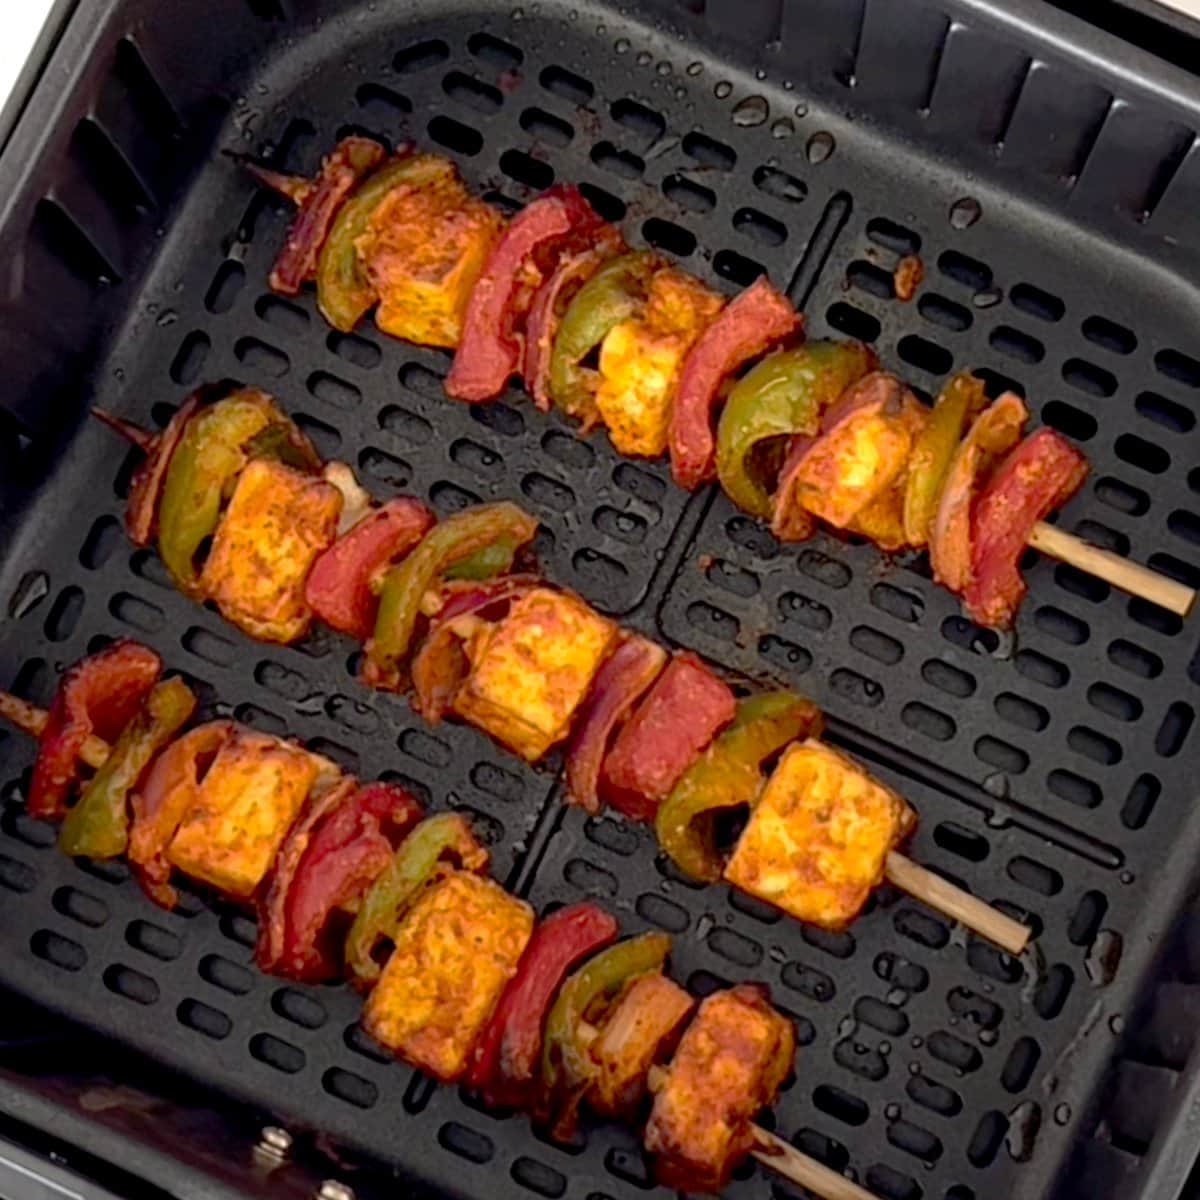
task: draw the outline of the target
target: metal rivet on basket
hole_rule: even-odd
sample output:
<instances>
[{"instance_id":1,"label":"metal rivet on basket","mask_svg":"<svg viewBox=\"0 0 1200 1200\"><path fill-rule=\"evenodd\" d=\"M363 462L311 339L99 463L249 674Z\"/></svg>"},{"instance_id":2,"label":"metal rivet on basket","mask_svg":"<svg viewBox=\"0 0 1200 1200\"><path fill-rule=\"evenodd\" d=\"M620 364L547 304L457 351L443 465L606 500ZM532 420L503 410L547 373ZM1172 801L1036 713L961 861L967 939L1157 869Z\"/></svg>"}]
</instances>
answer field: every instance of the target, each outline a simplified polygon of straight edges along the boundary
<instances>
[{"instance_id":1,"label":"metal rivet on basket","mask_svg":"<svg viewBox=\"0 0 1200 1200\"><path fill-rule=\"evenodd\" d=\"M283 1162L289 1156L293 1143L293 1138L287 1130L277 1126L264 1126L260 1132L260 1138L254 1150L255 1157L270 1162Z\"/></svg>"},{"instance_id":2,"label":"metal rivet on basket","mask_svg":"<svg viewBox=\"0 0 1200 1200\"><path fill-rule=\"evenodd\" d=\"M339 1181L330 1179L323 1181L315 1194L316 1200L356 1200L355 1192L351 1187Z\"/></svg>"}]
</instances>

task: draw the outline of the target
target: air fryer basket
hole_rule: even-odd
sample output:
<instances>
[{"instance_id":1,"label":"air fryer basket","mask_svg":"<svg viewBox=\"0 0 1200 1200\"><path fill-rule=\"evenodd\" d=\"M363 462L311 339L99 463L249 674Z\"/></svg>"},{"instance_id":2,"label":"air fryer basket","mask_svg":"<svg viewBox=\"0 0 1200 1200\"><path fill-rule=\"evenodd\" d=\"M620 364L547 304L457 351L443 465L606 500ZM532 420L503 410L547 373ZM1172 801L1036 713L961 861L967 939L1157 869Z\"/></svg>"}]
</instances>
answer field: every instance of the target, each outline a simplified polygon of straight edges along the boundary
<instances>
[{"instance_id":1,"label":"air fryer basket","mask_svg":"<svg viewBox=\"0 0 1200 1200\"><path fill-rule=\"evenodd\" d=\"M777 1131L890 1200L1174 1196L1189 1168L1200 959L1189 917L1200 861L1194 718L1200 687L1198 628L1044 560L1029 564L1030 595L1011 639L972 626L920 568L829 537L786 548L712 491L688 499L661 466L625 461L514 395L489 408L456 406L441 395L447 357L378 336L331 334L311 303L270 297L264 281L288 220L220 150L248 151L306 172L344 129L415 139L454 157L474 188L522 202L556 179L582 182L602 214L726 288L765 270L807 311L809 333L860 336L927 394L953 369L974 368L1026 393L1037 416L1083 444L1094 475L1063 518L1077 532L1193 584L1200 582L1200 252L1200 83L1032 0L723 0L618 10L595 1L375 0L98 0L74 13L1 158L5 392L0 402L1 683L45 704L60 670L105 635L142 637L201 689L207 710L303 738L364 774L400 777L438 806L468 809L492 844L497 874L539 907L591 894L617 910L627 931L656 926L674 934L674 973L698 992L735 979L764 978L801 1033L796 1071L773 1115ZM545 574L635 627L757 680L792 683L828 709L832 739L865 757L923 813L913 855L1036 927L1036 949L1018 964L885 888L848 934L826 935L721 890L693 890L662 864L648 831L563 809L554 772L530 770L467 727L425 728L400 700L361 688L348 642L323 633L297 649L253 645L170 589L154 554L130 552L118 524L133 459L85 415L89 403L159 424L194 382L223 377L273 390L327 454L352 461L377 494L416 491L444 513L481 499L516 498L541 519ZM195 897L171 915L145 903L122 867L71 863L20 807L32 746L0 732L0 983L129 1052L130 1071L175 1072L203 1090L197 1105L269 1118L446 1194L493 1199L630 1196L653 1186L633 1133L601 1124L565 1150L382 1057L355 1025L358 1002L346 988L289 987L252 970L250 919ZM3 1113L118 1160L129 1144L82 1114L20 1066L4 1072ZM728 1191L737 1198L797 1194L751 1164ZM893 267L919 254L926 279L911 302L894 297ZM153 1177L163 1160L143 1147L131 1159ZM186 1121L160 1113L168 1147Z\"/></svg>"}]
</instances>

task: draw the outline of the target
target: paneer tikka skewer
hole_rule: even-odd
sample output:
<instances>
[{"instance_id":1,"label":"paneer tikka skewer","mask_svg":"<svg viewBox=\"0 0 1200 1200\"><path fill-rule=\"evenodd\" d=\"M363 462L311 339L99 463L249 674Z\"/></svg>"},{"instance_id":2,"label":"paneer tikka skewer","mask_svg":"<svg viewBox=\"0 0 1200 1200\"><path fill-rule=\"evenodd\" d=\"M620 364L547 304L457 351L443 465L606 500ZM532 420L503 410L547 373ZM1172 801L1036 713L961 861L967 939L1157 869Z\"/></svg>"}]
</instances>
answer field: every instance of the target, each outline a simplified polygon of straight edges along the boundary
<instances>
[{"instance_id":1,"label":"paneer tikka skewer","mask_svg":"<svg viewBox=\"0 0 1200 1200\"><path fill-rule=\"evenodd\" d=\"M807 540L819 526L867 537L885 552L928 547L936 580L959 595L968 616L984 626L1011 626L1026 588L1018 566L1026 545L1183 616L1195 602L1194 589L1083 541L1045 521L1081 487L1088 470L1082 452L1047 427L1021 438L1029 415L1019 397L1007 392L988 406L982 382L968 374L950 380L930 410L879 364L871 348L855 342L803 341L802 320L786 297L761 277L730 302L655 252L631 250L574 186L551 186L508 220L468 192L452 162L404 143L388 154L380 143L356 135L337 144L313 181L248 164L257 180L299 207L269 283L289 296L314 283L319 309L335 328L349 333L373 307L381 331L414 343L456 351L445 389L450 397L475 404L494 400L518 374L539 408L557 407L588 429L603 424L621 454L653 458L669 453L675 481L691 490L715 477L735 504L764 521L785 541Z\"/></svg>"},{"instance_id":2,"label":"paneer tikka skewer","mask_svg":"<svg viewBox=\"0 0 1200 1200\"><path fill-rule=\"evenodd\" d=\"M568 797L593 813L606 803L632 819L653 823L661 846L686 875L705 882L725 882L795 916L833 930L844 928L859 914L872 889L888 878L1016 955L1030 937L1026 926L935 876L919 873L898 850L917 823L913 808L854 761L820 742L821 714L811 703L789 692L740 697L695 654L667 651L605 618L578 597L519 570L537 522L506 502L466 509L439 523L420 501L403 496L376 506L345 464L320 465L305 437L268 395L243 388L187 401L149 450L132 486L125 522L135 540L155 542L172 578L195 599L213 599L223 614L255 638L294 641L314 615L366 643L361 675L370 686L411 692L413 708L432 723L449 716L467 721L530 763L565 745ZM717 845L716 831L747 815L733 849ZM779 758L765 787L762 773Z\"/></svg>"},{"instance_id":3,"label":"paneer tikka skewer","mask_svg":"<svg viewBox=\"0 0 1200 1200\"><path fill-rule=\"evenodd\" d=\"M555 910L541 919L484 874L489 856L465 817L449 811L426 816L417 800L397 784L364 784L297 744L226 721L207 722L175 738L195 702L179 678L163 679L159 656L137 643L118 640L66 672L48 714L5 696L0 711L40 739L30 796L39 809L65 813L62 848L74 851L83 825L112 820L116 805L129 800L128 854L135 874L158 904L173 904L176 874L258 912L257 966L269 973L308 982L347 976L366 994L362 1018L365 1031L399 1058L442 1083L464 1082L490 1105L525 1109L556 1138L571 1138L582 1106L641 1127L661 1183L691 1192L719 1192L746 1154L829 1200L870 1200L870 1194L751 1122L775 1100L794 1063L793 1022L772 1007L766 985L743 983L708 995L699 1004L664 973L670 938L652 932L620 940L617 920L590 900ZM163 724L163 690L174 693L170 720Z\"/></svg>"}]
</instances>

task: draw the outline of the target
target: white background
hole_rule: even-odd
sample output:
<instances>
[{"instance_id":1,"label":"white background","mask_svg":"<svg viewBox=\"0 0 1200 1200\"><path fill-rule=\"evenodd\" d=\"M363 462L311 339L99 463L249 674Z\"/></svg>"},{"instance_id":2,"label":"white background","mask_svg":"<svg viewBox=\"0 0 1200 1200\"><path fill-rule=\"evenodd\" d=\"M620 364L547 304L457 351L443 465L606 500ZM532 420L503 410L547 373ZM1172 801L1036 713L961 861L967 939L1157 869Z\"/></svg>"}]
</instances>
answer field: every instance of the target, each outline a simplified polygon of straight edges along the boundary
<instances>
[{"instance_id":1,"label":"white background","mask_svg":"<svg viewBox=\"0 0 1200 1200\"><path fill-rule=\"evenodd\" d=\"M29 54L52 5L52 0L0 0L0 105L6 99ZM1200 0L1158 0L1164 3L1200 19ZM159 0L169 4L172 0Z\"/></svg>"},{"instance_id":2,"label":"white background","mask_svg":"<svg viewBox=\"0 0 1200 1200\"><path fill-rule=\"evenodd\" d=\"M0 0L0 105L7 98L28 56L52 6L52 0Z\"/></svg>"},{"instance_id":3,"label":"white background","mask_svg":"<svg viewBox=\"0 0 1200 1200\"><path fill-rule=\"evenodd\" d=\"M52 0L0 0L0 105L6 99L18 75L51 8ZM1200 0L1158 0L1195 17L1200 18ZM159 0L169 4L172 0Z\"/></svg>"}]
</instances>

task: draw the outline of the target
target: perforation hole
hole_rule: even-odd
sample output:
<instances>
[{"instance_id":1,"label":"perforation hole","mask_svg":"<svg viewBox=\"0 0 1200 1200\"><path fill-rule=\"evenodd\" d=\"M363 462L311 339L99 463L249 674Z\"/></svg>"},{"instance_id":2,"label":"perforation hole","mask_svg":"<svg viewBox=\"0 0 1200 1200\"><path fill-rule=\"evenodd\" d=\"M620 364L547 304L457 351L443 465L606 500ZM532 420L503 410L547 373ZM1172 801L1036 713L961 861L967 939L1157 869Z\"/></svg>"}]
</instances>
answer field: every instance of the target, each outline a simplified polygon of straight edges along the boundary
<instances>
[{"instance_id":1,"label":"perforation hole","mask_svg":"<svg viewBox=\"0 0 1200 1200\"><path fill-rule=\"evenodd\" d=\"M1029 756L1025 751L1011 744L989 735L979 738L974 745L974 753L980 760L1009 774L1020 774L1027 770L1029 763Z\"/></svg>"},{"instance_id":2,"label":"perforation hole","mask_svg":"<svg viewBox=\"0 0 1200 1200\"><path fill-rule=\"evenodd\" d=\"M109 991L142 1006L150 1006L158 1001L160 993L158 985L154 979L132 968L119 964L114 964L104 971L103 982Z\"/></svg>"},{"instance_id":3,"label":"perforation hole","mask_svg":"<svg viewBox=\"0 0 1200 1200\"><path fill-rule=\"evenodd\" d=\"M405 96L387 87L374 83L365 83L357 89L356 100L359 107L372 118L393 122L413 112L412 102Z\"/></svg>"},{"instance_id":4,"label":"perforation hole","mask_svg":"<svg viewBox=\"0 0 1200 1200\"><path fill-rule=\"evenodd\" d=\"M252 371L271 378L280 378L287 374L290 369L290 359L285 352L254 337L244 337L235 344L234 352L239 362Z\"/></svg>"},{"instance_id":5,"label":"perforation hole","mask_svg":"<svg viewBox=\"0 0 1200 1200\"><path fill-rule=\"evenodd\" d=\"M1157 353L1154 361L1158 371L1169 378L1188 387L1200 388L1200 361L1178 351L1167 349Z\"/></svg>"},{"instance_id":6,"label":"perforation hole","mask_svg":"<svg viewBox=\"0 0 1200 1200\"><path fill-rule=\"evenodd\" d=\"M125 937L128 944L132 947L159 961L169 962L179 957L182 952L183 944L182 939L176 934L153 923L142 920L135 920L127 926Z\"/></svg>"},{"instance_id":7,"label":"perforation hole","mask_svg":"<svg viewBox=\"0 0 1200 1200\"><path fill-rule=\"evenodd\" d=\"M683 138L682 147L683 152L702 166L723 171L732 171L736 164L738 156L733 148L702 133L693 131Z\"/></svg>"},{"instance_id":8,"label":"perforation hole","mask_svg":"<svg viewBox=\"0 0 1200 1200\"><path fill-rule=\"evenodd\" d=\"M904 908L894 917L894 926L901 935L923 946L933 949L941 949L949 942L949 931L944 923L931 915L912 908Z\"/></svg>"},{"instance_id":9,"label":"perforation hole","mask_svg":"<svg viewBox=\"0 0 1200 1200\"><path fill-rule=\"evenodd\" d=\"M65 886L56 889L51 900L56 911L72 920L89 928L98 928L104 925L109 918L109 908L103 901L74 887Z\"/></svg>"},{"instance_id":10,"label":"perforation hole","mask_svg":"<svg viewBox=\"0 0 1200 1200\"><path fill-rule=\"evenodd\" d=\"M990 850L987 838L954 822L945 821L938 824L934 830L934 842L940 847L972 863L983 862L987 857Z\"/></svg>"},{"instance_id":11,"label":"perforation hole","mask_svg":"<svg viewBox=\"0 0 1200 1200\"><path fill-rule=\"evenodd\" d=\"M946 277L977 292L991 286L993 278L991 269L986 264L955 251L946 251L938 258L938 269Z\"/></svg>"},{"instance_id":12,"label":"perforation hole","mask_svg":"<svg viewBox=\"0 0 1200 1200\"><path fill-rule=\"evenodd\" d=\"M1068 645L1080 645L1087 641L1090 635L1090 628L1086 622L1054 606L1042 606L1034 613L1034 622L1038 629Z\"/></svg>"},{"instance_id":13,"label":"perforation hole","mask_svg":"<svg viewBox=\"0 0 1200 1200\"><path fill-rule=\"evenodd\" d=\"M927 1047L932 1057L964 1074L978 1070L983 1061L978 1049L954 1035L942 1030L937 1030L928 1038Z\"/></svg>"},{"instance_id":14,"label":"perforation hole","mask_svg":"<svg viewBox=\"0 0 1200 1200\"><path fill-rule=\"evenodd\" d=\"M1090 686L1087 693L1087 698L1090 705L1106 715L1123 722L1137 722L1143 713L1143 704L1139 699L1129 693L1105 683L1097 683Z\"/></svg>"},{"instance_id":15,"label":"perforation hole","mask_svg":"<svg viewBox=\"0 0 1200 1200\"><path fill-rule=\"evenodd\" d=\"M1019 283L1009 290L1009 298L1012 305L1025 313L1047 322L1054 323L1062 320L1066 310L1064 302L1058 297L1035 286L1027 283Z\"/></svg>"},{"instance_id":16,"label":"perforation hole","mask_svg":"<svg viewBox=\"0 0 1200 1200\"><path fill-rule=\"evenodd\" d=\"M1070 967L1065 964L1059 963L1050 967L1035 991L1033 1000L1034 1008L1043 1019L1050 1020L1058 1016L1062 1011L1074 983L1074 974Z\"/></svg>"},{"instance_id":17,"label":"perforation hole","mask_svg":"<svg viewBox=\"0 0 1200 1200\"><path fill-rule=\"evenodd\" d=\"M803 181L788 173L772 167L764 166L756 169L753 176L754 185L761 191L777 199L793 203L798 203L804 200L808 194L808 187Z\"/></svg>"},{"instance_id":18,"label":"perforation hole","mask_svg":"<svg viewBox=\"0 0 1200 1200\"><path fill-rule=\"evenodd\" d=\"M0 886L14 893L23 894L32 890L36 886L38 875L32 868L21 862L6 855L0 855Z\"/></svg>"},{"instance_id":19,"label":"perforation hole","mask_svg":"<svg viewBox=\"0 0 1200 1200\"><path fill-rule=\"evenodd\" d=\"M1117 455L1124 461L1142 470L1155 475L1163 473L1169 469L1171 462L1170 456L1166 450L1138 436L1126 433L1119 436L1114 445Z\"/></svg>"},{"instance_id":20,"label":"perforation hole","mask_svg":"<svg viewBox=\"0 0 1200 1200\"><path fill-rule=\"evenodd\" d=\"M212 985L232 995L239 996L249 993L254 983L254 976L248 969L219 955L211 954L203 957L198 965L198 972L201 978Z\"/></svg>"},{"instance_id":21,"label":"perforation hole","mask_svg":"<svg viewBox=\"0 0 1200 1200\"><path fill-rule=\"evenodd\" d=\"M1026 389L1020 381L989 368L976 368L972 373L984 384L986 396L990 399L994 399L1006 392L1011 392L1022 399L1026 398Z\"/></svg>"},{"instance_id":22,"label":"perforation hole","mask_svg":"<svg viewBox=\"0 0 1200 1200\"><path fill-rule=\"evenodd\" d=\"M517 182L536 190L543 190L554 184L555 174L554 169L547 163L533 156L518 150L508 150L501 157L499 165L503 173Z\"/></svg>"},{"instance_id":23,"label":"perforation hole","mask_svg":"<svg viewBox=\"0 0 1200 1200\"><path fill-rule=\"evenodd\" d=\"M1063 886L1063 878L1057 870L1024 856L1017 856L1010 860L1006 869L1009 877L1021 885L1043 896L1052 896L1059 893Z\"/></svg>"},{"instance_id":24,"label":"perforation hole","mask_svg":"<svg viewBox=\"0 0 1200 1200\"><path fill-rule=\"evenodd\" d=\"M552 1200L556 1200L565 1193L567 1181L564 1175L545 1164L531 1158L522 1156L515 1160L510 1171L514 1180L529 1190Z\"/></svg>"},{"instance_id":25,"label":"perforation hole","mask_svg":"<svg viewBox=\"0 0 1200 1200\"><path fill-rule=\"evenodd\" d=\"M856 260L847 267L847 278L852 287L881 299L889 300L894 298L894 278L892 274L865 260Z\"/></svg>"},{"instance_id":26,"label":"perforation hole","mask_svg":"<svg viewBox=\"0 0 1200 1200\"><path fill-rule=\"evenodd\" d=\"M678 257L687 257L693 253L697 244L697 238L690 231L672 222L657 218L652 218L643 223L642 234L648 244Z\"/></svg>"},{"instance_id":27,"label":"perforation hole","mask_svg":"<svg viewBox=\"0 0 1200 1200\"><path fill-rule=\"evenodd\" d=\"M35 957L69 972L77 972L87 964L87 953L79 943L48 930L40 930L31 935L30 948Z\"/></svg>"},{"instance_id":28,"label":"perforation hole","mask_svg":"<svg viewBox=\"0 0 1200 1200\"><path fill-rule=\"evenodd\" d=\"M1137 347L1137 339L1134 333L1126 327L1098 316L1092 316L1083 321L1082 330L1085 337L1090 341L1113 353L1121 355L1130 355Z\"/></svg>"},{"instance_id":29,"label":"perforation hole","mask_svg":"<svg viewBox=\"0 0 1200 1200\"><path fill-rule=\"evenodd\" d=\"M918 335L910 334L901 339L897 346L897 352L904 361L934 375L942 375L949 371L953 365L953 355L946 349Z\"/></svg>"},{"instance_id":30,"label":"perforation hole","mask_svg":"<svg viewBox=\"0 0 1200 1200\"><path fill-rule=\"evenodd\" d=\"M250 1039L249 1047L251 1055L257 1060L285 1074L295 1074L302 1070L306 1063L306 1055L299 1047L269 1034L258 1034Z\"/></svg>"},{"instance_id":31,"label":"perforation hole","mask_svg":"<svg viewBox=\"0 0 1200 1200\"><path fill-rule=\"evenodd\" d=\"M1119 512L1133 516L1143 516L1150 508L1150 499L1147 493L1140 489L1112 477L1103 477L1095 483L1095 494L1101 502Z\"/></svg>"},{"instance_id":32,"label":"perforation hole","mask_svg":"<svg viewBox=\"0 0 1200 1200\"><path fill-rule=\"evenodd\" d=\"M364 1110L372 1108L378 1100L378 1087L372 1082L359 1075L343 1069L335 1067L327 1070L322 1077L322 1088L329 1094L356 1108Z\"/></svg>"},{"instance_id":33,"label":"perforation hole","mask_svg":"<svg viewBox=\"0 0 1200 1200\"><path fill-rule=\"evenodd\" d=\"M905 726L937 742L945 742L951 740L957 732L957 726L954 720L946 713L919 702L908 702L901 711L901 719Z\"/></svg>"},{"instance_id":34,"label":"perforation hole","mask_svg":"<svg viewBox=\"0 0 1200 1200\"><path fill-rule=\"evenodd\" d=\"M494 1156L494 1144L490 1138L457 1122L450 1121L442 1125L438 1133L439 1144L452 1153L473 1163L480 1164L490 1161Z\"/></svg>"},{"instance_id":35,"label":"perforation hole","mask_svg":"<svg viewBox=\"0 0 1200 1200\"><path fill-rule=\"evenodd\" d=\"M813 1102L820 1111L849 1126L856 1127L864 1125L870 1114L869 1106L857 1097L833 1085L822 1084L813 1091Z\"/></svg>"},{"instance_id":36,"label":"perforation hole","mask_svg":"<svg viewBox=\"0 0 1200 1200\"><path fill-rule=\"evenodd\" d=\"M1155 776L1145 773L1138 777L1130 789L1121 810L1121 821L1130 830L1138 830L1146 825L1161 793L1161 783Z\"/></svg>"},{"instance_id":37,"label":"perforation hole","mask_svg":"<svg viewBox=\"0 0 1200 1200\"><path fill-rule=\"evenodd\" d=\"M967 1149L967 1156L972 1165L978 1168L986 1167L993 1162L1008 1131L1009 1123L1002 1113L995 1111L990 1111L981 1118L972 1136Z\"/></svg>"},{"instance_id":38,"label":"perforation hole","mask_svg":"<svg viewBox=\"0 0 1200 1200\"><path fill-rule=\"evenodd\" d=\"M787 226L754 208L746 207L736 211L732 221L734 229L762 245L773 247L781 245L787 240L788 234Z\"/></svg>"},{"instance_id":39,"label":"perforation hole","mask_svg":"<svg viewBox=\"0 0 1200 1200\"><path fill-rule=\"evenodd\" d=\"M276 1013L285 1019L305 1029L317 1029L323 1026L328 1018L324 1006L314 997L292 988L280 988L272 995L271 1006Z\"/></svg>"},{"instance_id":40,"label":"perforation hole","mask_svg":"<svg viewBox=\"0 0 1200 1200\"><path fill-rule=\"evenodd\" d=\"M520 118L520 127L540 142L560 148L565 147L574 139L575 129L568 121L537 107L524 109Z\"/></svg>"},{"instance_id":41,"label":"perforation hole","mask_svg":"<svg viewBox=\"0 0 1200 1200\"><path fill-rule=\"evenodd\" d=\"M517 46L489 34L481 32L470 36L467 44L469 52L477 58L500 71L511 71L519 67L524 59L524 54Z\"/></svg>"},{"instance_id":42,"label":"perforation hole","mask_svg":"<svg viewBox=\"0 0 1200 1200\"><path fill-rule=\"evenodd\" d=\"M1194 723L1195 715L1194 711L1188 704L1177 701L1170 705L1155 736L1155 750L1162 757L1174 757L1183 746Z\"/></svg>"},{"instance_id":43,"label":"perforation hole","mask_svg":"<svg viewBox=\"0 0 1200 1200\"><path fill-rule=\"evenodd\" d=\"M1064 401L1056 400L1044 404L1042 411L1043 422L1076 441L1086 441L1094 437L1098 429L1098 422L1094 417L1080 409Z\"/></svg>"},{"instance_id":44,"label":"perforation hole","mask_svg":"<svg viewBox=\"0 0 1200 1200\"><path fill-rule=\"evenodd\" d=\"M445 115L438 115L429 122L427 127L430 138L450 150L468 157L476 156L483 147L483 135L473 128Z\"/></svg>"},{"instance_id":45,"label":"perforation hole","mask_svg":"<svg viewBox=\"0 0 1200 1200\"><path fill-rule=\"evenodd\" d=\"M218 269L205 298L205 306L209 312L218 315L228 312L233 306L244 285L246 278L246 269L242 263L234 260L226 260Z\"/></svg>"},{"instance_id":46,"label":"perforation hole","mask_svg":"<svg viewBox=\"0 0 1200 1200\"><path fill-rule=\"evenodd\" d=\"M666 122L662 115L629 98L623 98L613 103L610 110L612 119L632 135L635 142L646 148L660 139L666 131Z\"/></svg>"},{"instance_id":47,"label":"perforation hole","mask_svg":"<svg viewBox=\"0 0 1200 1200\"><path fill-rule=\"evenodd\" d=\"M213 1040L224 1040L232 1031L233 1023L227 1014L209 1005L194 999L185 999L176 1008L176 1019L183 1025Z\"/></svg>"},{"instance_id":48,"label":"perforation hole","mask_svg":"<svg viewBox=\"0 0 1200 1200\"><path fill-rule=\"evenodd\" d=\"M1002 325L994 329L989 337L989 344L1001 353L1023 363L1032 364L1040 362L1045 357L1045 347L1039 340L1013 327Z\"/></svg>"},{"instance_id":49,"label":"perforation hole","mask_svg":"<svg viewBox=\"0 0 1200 1200\"><path fill-rule=\"evenodd\" d=\"M868 343L873 343L879 338L881 331L881 324L875 317L849 304L839 302L830 307L826 315L826 319L831 328L857 340Z\"/></svg>"},{"instance_id":50,"label":"perforation hole","mask_svg":"<svg viewBox=\"0 0 1200 1200\"><path fill-rule=\"evenodd\" d=\"M713 270L719 276L743 288L747 287L760 277L768 274L767 269L762 264L728 249L717 252L713 259Z\"/></svg>"},{"instance_id":51,"label":"perforation hole","mask_svg":"<svg viewBox=\"0 0 1200 1200\"><path fill-rule=\"evenodd\" d=\"M922 676L928 683L949 695L962 699L973 694L977 686L975 679L969 673L937 659L929 659L922 665Z\"/></svg>"},{"instance_id":52,"label":"perforation hole","mask_svg":"<svg viewBox=\"0 0 1200 1200\"><path fill-rule=\"evenodd\" d=\"M1102 800L1102 790L1094 782L1065 769L1056 768L1047 775L1047 786L1052 793L1060 798L1080 807L1089 809L1098 807Z\"/></svg>"},{"instance_id":53,"label":"perforation hole","mask_svg":"<svg viewBox=\"0 0 1200 1200\"><path fill-rule=\"evenodd\" d=\"M994 706L998 715L1009 724L1033 732L1039 732L1049 724L1050 716L1048 711L1042 706L1010 692L1004 692L995 697Z\"/></svg>"},{"instance_id":54,"label":"perforation hole","mask_svg":"<svg viewBox=\"0 0 1200 1200\"><path fill-rule=\"evenodd\" d=\"M80 588L71 586L64 589L57 598L47 617L45 626L46 636L53 642L65 641L75 632L84 606L84 592Z\"/></svg>"},{"instance_id":55,"label":"perforation hole","mask_svg":"<svg viewBox=\"0 0 1200 1200\"><path fill-rule=\"evenodd\" d=\"M1064 363L1062 369L1062 378L1071 386L1084 393L1101 398L1106 398L1114 394L1118 385L1116 377L1109 372L1085 360L1073 358Z\"/></svg>"},{"instance_id":56,"label":"perforation hole","mask_svg":"<svg viewBox=\"0 0 1200 1200\"><path fill-rule=\"evenodd\" d=\"M578 107L585 107L591 100L595 93L594 84L579 75L559 66L549 66L543 70L539 78L540 84L544 89Z\"/></svg>"},{"instance_id":57,"label":"perforation hole","mask_svg":"<svg viewBox=\"0 0 1200 1200\"><path fill-rule=\"evenodd\" d=\"M906 1093L914 1102L931 1111L947 1117L954 1116L962 1110L963 1105L961 1097L951 1088L935 1081L923 1074L913 1074L906 1083Z\"/></svg>"},{"instance_id":58,"label":"perforation hole","mask_svg":"<svg viewBox=\"0 0 1200 1200\"><path fill-rule=\"evenodd\" d=\"M1139 414L1149 420L1175 433L1188 433L1194 428L1196 419L1194 413L1184 406L1152 392L1143 392L1136 399L1135 406Z\"/></svg>"},{"instance_id":59,"label":"perforation hole","mask_svg":"<svg viewBox=\"0 0 1200 1200\"><path fill-rule=\"evenodd\" d=\"M1026 1088L1032 1078L1041 1056L1040 1046L1032 1038L1023 1037L1013 1044L1001 1073L1001 1083L1009 1093L1018 1094Z\"/></svg>"},{"instance_id":60,"label":"perforation hole","mask_svg":"<svg viewBox=\"0 0 1200 1200\"><path fill-rule=\"evenodd\" d=\"M448 60L450 52L446 43L437 38L417 43L399 52L393 60L394 69L401 74L411 74L426 70Z\"/></svg>"},{"instance_id":61,"label":"perforation hole","mask_svg":"<svg viewBox=\"0 0 1200 1200\"><path fill-rule=\"evenodd\" d=\"M921 316L931 323L954 332L961 332L970 328L973 323L973 316L970 310L936 293L924 292L918 300L918 310Z\"/></svg>"},{"instance_id":62,"label":"perforation hole","mask_svg":"<svg viewBox=\"0 0 1200 1200\"><path fill-rule=\"evenodd\" d=\"M601 141L594 146L591 153L591 159L599 167L620 178L630 180L639 178L645 170L645 162L631 151L622 150L609 141Z\"/></svg>"}]
</instances>

